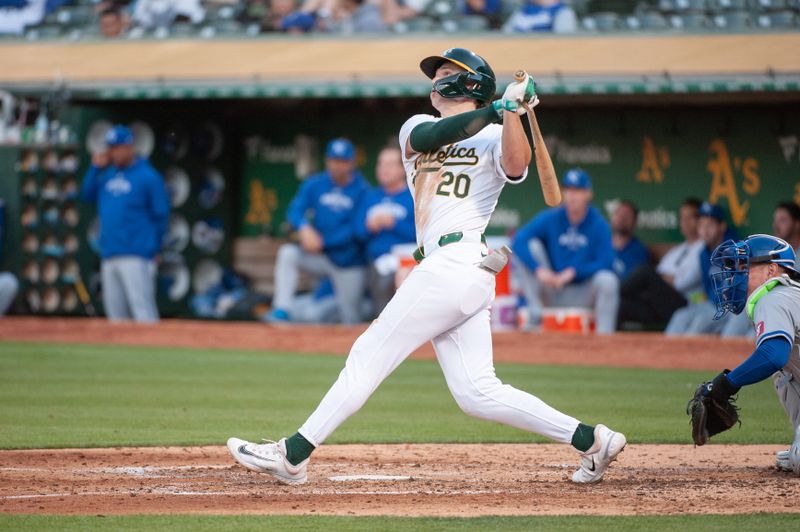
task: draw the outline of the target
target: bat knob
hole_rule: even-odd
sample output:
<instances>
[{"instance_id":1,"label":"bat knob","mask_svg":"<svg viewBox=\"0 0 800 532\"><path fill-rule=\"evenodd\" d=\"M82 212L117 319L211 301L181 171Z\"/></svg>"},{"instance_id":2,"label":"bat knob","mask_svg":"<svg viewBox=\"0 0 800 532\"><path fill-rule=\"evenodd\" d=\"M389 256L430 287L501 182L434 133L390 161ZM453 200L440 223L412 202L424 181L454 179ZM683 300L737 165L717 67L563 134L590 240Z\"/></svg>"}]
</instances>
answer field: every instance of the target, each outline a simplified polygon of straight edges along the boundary
<instances>
[{"instance_id":1,"label":"bat knob","mask_svg":"<svg viewBox=\"0 0 800 532\"><path fill-rule=\"evenodd\" d=\"M524 70L520 69L520 70L515 71L514 78L516 82L520 82L524 80L526 76L526 72Z\"/></svg>"}]
</instances>

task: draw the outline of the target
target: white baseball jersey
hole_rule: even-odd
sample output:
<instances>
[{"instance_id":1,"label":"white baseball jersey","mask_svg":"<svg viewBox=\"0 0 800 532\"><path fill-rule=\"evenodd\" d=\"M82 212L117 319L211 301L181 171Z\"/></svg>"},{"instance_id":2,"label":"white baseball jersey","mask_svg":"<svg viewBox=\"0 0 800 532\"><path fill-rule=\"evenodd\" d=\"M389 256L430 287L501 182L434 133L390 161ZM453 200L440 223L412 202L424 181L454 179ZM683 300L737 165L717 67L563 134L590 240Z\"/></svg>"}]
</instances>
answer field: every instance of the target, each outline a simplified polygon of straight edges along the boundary
<instances>
[{"instance_id":1,"label":"white baseball jersey","mask_svg":"<svg viewBox=\"0 0 800 532\"><path fill-rule=\"evenodd\" d=\"M506 182L520 183L527 174L527 168L521 179L509 181L501 165L502 153L501 143L502 125L490 124L468 139L444 146L433 152L412 155L411 159L406 157L405 149L412 130L421 123L442 120L431 115L420 114L411 117L402 127L399 134L400 144L403 148L403 163L406 171L408 186L413 193L415 209L415 219L418 245L438 241L440 236L457 231L484 233L500 194Z\"/></svg>"}]
</instances>

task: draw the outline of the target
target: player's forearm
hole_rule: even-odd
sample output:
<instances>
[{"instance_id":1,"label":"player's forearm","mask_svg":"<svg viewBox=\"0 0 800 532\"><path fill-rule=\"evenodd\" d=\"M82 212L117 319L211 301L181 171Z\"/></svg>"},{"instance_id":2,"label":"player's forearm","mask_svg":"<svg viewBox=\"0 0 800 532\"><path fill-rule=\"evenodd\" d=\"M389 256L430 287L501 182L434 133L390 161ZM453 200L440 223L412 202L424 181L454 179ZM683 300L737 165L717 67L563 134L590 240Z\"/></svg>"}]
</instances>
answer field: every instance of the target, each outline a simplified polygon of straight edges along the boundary
<instances>
[{"instance_id":1,"label":"player's forearm","mask_svg":"<svg viewBox=\"0 0 800 532\"><path fill-rule=\"evenodd\" d=\"M532 152L523 128L521 121L516 113L505 111L504 114L502 138L502 166L508 177L517 177L522 176L530 163L532 155Z\"/></svg>"},{"instance_id":2,"label":"player's forearm","mask_svg":"<svg viewBox=\"0 0 800 532\"><path fill-rule=\"evenodd\" d=\"M463 113L434 122L425 122L416 126L411 132L409 140L411 148L417 153L426 153L437 149L443 146L464 140L475 135L488 125L499 121L497 113L490 105L476 110Z\"/></svg>"}]
</instances>

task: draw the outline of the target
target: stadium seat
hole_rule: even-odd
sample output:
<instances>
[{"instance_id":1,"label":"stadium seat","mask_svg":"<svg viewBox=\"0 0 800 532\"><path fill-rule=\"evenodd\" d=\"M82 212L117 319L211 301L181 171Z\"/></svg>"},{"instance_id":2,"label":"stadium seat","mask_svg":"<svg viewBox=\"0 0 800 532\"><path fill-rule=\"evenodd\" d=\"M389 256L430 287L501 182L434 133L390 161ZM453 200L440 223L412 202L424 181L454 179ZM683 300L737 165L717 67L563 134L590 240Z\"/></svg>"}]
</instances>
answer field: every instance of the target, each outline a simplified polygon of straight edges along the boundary
<instances>
[{"instance_id":1,"label":"stadium seat","mask_svg":"<svg viewBox=\"0 0 800 532\"><path fill-rule=\"evenodd\" d=\"M62 27L57 24L44 24L28 29L25 33L25 40L35 41L49 39L55 39L62 36Z\"/></svg>"},{"instance_id":2,"label":"stadium seat","mask_svg":"<svg viewBox=\"0 0 800 532\"><path fill-rule=\"evenodd\" d=\"M456 0L434 0L428 4L423 13L427 16L442 19L452 17L454 14L459 12L459 7Z\"/></svg>"},{"instance_id":3,"label":"stadium seat","mask_svg":"<svg viewBox=\"0 0 800 532\"><path fill-rule=\"evenodd\" d=\"M727 11L744 11L748 9L748 4L747 0L711 0L709 6L711 11L715 13L719 13Z\"/></svg>"},{"instance_id":4,"label":"stadium seat","mask_svg":"<svg viewBox=\"0 0 800 532\"><path fill-rule=\"evenodd\" d=\"M433 18L424 16L419 16L414 18L404 21L407 27L406 31L414 33L417 32L422 32L431 31L435 29L437 25L436 21Z\"/></svg>"},{"instance_id":5,"label":"stadium seat","mask_svg":"<svg viewBox=\"0 0 800 532\"><path fill-rule=\"evenodd\" d=\"M744 11L732 11L729 12L718 14L713 17L714 26L721 29L736 31L741 31L753 27L753 22L749 13Z\"/></svg>"},{"instance_id":6,"label":"stadium seat","mask_svg":"<svg viewBox=\"0 0 800 532\"><path fill-rule=\"evenodd\" d=\"M659 0L657 5L659 10L663 13L671 13L677 11L676 0Z\"/></svg>"},{"instance_id":7,"label":"stadium seat","mask_svg":"<svg viewBox=\"0 0 800 532\"><path fill-rule=\"evenodd\" d=\"M215 32L215 36L226 36L224 37L240 36L244 36L244 29L240 23L234 20L221 20L214 23L213 25Z\"/></svg>"},{"instance_id":8,"label":"stadium seat","mask_svg":"<svg viewBox=\"0 0 800 532\"><path fill-rule=\"evenodd\" d=\"M457 21L458 31L487 31L489 28L489 23L486 17L478 15L473 15L471 16L465 16Z\"/></svg>"},{"instance_id":9,"label":"stadium seat","mask_svg":"<svg viewBox=\"0 0 800 532\"><path fill-rule=\"evenodd\" d=\"M186 23L178 23L172 25L170 29L170 36L172 37L183 38L192 37L197 34L197 30L192 24Z\"/></svg>"},{"instance_id":10,"label":"stadium seat","mask_svg":"<svg viewBox=\"0 0 800 532\"><path fill-rule=\"evenodd\" d=\"M55 12L57 22L63 25L76 26L84 26L94 22L94 7L90 5L79 5L77 6L61 8Z\"/></svg>"},{"instance_id":11,"label":"stadium seat","mask_svg":"<svg viewBox=\"0 0 800 532\"><path fill-rule=\"evenodd\" d=\"M670 28L670 25L665 17L661 13L655 12L647 12L633 18L638 19L639 29L648 31L659 30L664 30Z\"/></svg>"},{"instance_id":12,"label":"stadium seat","mask_svg":"<svg viewBox=\"0 0 800 532\"><path fill-rule=\"evenodd\" d=\"M754 10L763 12L770 11L777 11L784 10L790 7L787 0L753 0L753 6Z\"/></svg>"},{"instance_id":13,"label":"stadium seat","mask_svg":"<svg viewBox=\"0 0 800 532\"><path fill-rule=\"evenodd\" d=\"M582 23L585 30L603 32L610 32L617 31L622 28L622 20L616 13L606 12L599 12L583 19Z\"/></svg>"},{"instance_id":14,"label":"stadium seat","mask_svg":"<svg viewBox=\"0 0 800 532\"><path fill-rule=\"evenodd\" d=\"M797 23L797 18L794 12L790 10L782 10L763 14L758 17L758 25L763 28L792 29L796 27Z\"/></svg>"},{"instance_id":15,"label":"stadium seat","mask_svg":"<svg viewBox=\"0 0 800 532\"><path fill-rule=\"evenodd\" d=\"M674 15L669 19L673 28L685 30L706 30L714 26L711 21L706 15L698 13L683 13L685 14Z\"/></svg>"},{"instance_id":16,"label":"stadium seat","mask_svg":"<svg viewBox=\"0 0 800 532\"><path fill-rule=\"evenodd\" d=\"M697 13L706 12L708 9L708 0L675 0L675 7L677 12L692 12Z\"/></svg>"}]
</instances>

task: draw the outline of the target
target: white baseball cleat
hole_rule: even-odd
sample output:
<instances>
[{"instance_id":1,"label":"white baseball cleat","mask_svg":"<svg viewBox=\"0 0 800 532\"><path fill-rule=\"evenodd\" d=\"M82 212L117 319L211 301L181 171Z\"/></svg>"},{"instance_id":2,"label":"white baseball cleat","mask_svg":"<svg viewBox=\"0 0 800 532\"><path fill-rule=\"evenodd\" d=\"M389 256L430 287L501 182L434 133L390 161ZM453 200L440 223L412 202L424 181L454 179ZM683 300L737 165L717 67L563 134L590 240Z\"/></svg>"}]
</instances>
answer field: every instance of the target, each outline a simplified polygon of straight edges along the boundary
<instances>
[{"instance_id":1,"label":"white baseball cleat","mask_svg":"<svg viewBox=\"0 0 800 532\"><path fill-rule=\"evenodd\" d=\"M296 466L291 464L286 458L285 437L278 442L263 440L267 443L258 444L232 437L227 440L227 448L237 462L250 470L271 474L282 483L293 485L304 484L307 480L307 470L308 458Z\"/></svg>"},{"instance_id":2,"label":"white baseball cleat","mask_svg":"<svg viewBox=\"0 0 800 532\"><path fill-rule=\"evenodd\" d=\"M581 455L581 466L572 476L572 481L576 483L595 483L600 481L609 465L613 462L626 446L627 441L624 434L612 431L604 425L598 424L594 430L595 441L591 448Z\"/></svg>"},{"instance_id":3,"label":"white baseball cleat","mask_svg":"<svg viewBox=\"0 0 800 532\"><path fill-rule=\"evenodd\" d=\"M790 450L785 450L776 452L776 468L782 471L788 472L792 472L792 466L790 462Z\"/></svg>"}]
</instances>

